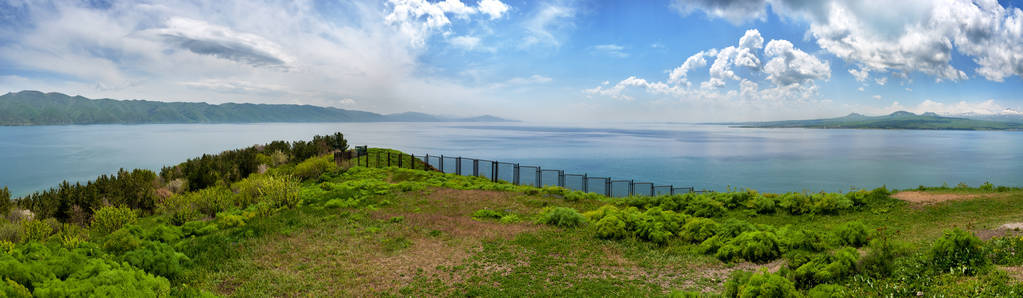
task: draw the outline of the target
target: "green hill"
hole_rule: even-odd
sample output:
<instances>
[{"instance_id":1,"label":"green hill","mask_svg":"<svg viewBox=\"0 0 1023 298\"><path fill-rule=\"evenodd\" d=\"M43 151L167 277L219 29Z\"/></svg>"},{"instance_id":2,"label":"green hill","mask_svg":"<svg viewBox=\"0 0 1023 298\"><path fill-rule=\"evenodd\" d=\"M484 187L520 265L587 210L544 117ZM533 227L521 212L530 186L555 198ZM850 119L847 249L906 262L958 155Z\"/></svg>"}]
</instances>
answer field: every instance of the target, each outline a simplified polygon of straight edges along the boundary
<instances>
[{"instance_id":1,"label":"green hill","mask_svg":"<svg viewBox=\"0 0 1023 298\"><path fill-rule=\"evenodd\" d=\"M90 99L79 96L70 96L59 93L45 93L37 91L21 91L0 96L0 125L8 126L25 125L116 124L183 123L247 123L270 122L431 122L443 121L490 122L510 120L489 116L481 116L469 118L443 117L419 113L404 113L387 115L368 112L304 105L228 103L215 105L205 103L179 102L165 102L137 100Z\"/></svg>"},{"instance_id":2,"label":"green hill","mask_svg":"<svg viewBox=\"0 0 1023 298\"><path fill-rule=\"evenodd\" d=\"M903 111L899 111L888 115L878 116L866 116L855 113L842 117L824 119L760 122L727 123L738 127L755 128L830 128L853 129L910 129L933 130L1023 130L1023 122L1001 121L992 121L940 116L934 113L915 114Z\"/></svg>"},{"instance_id":3,"label":"green hill","mask_svg":"<svg viewBox=\"0 0 1023 298\"><path fill-rule=\"evenodd\" d=\"M1023 189L995 186L923 188L892 193L884 188L836 193L798 193L770 194L746 191L647 197L611 198L553 187L538 188L423 170L381 166L397 163L395 151L371 148L369 160L334 164L330 151L347 147L341 134L303 142L276 142L193 159L155 174L145 170L125 171L82 185L62 184L54 189L12 201L0 187L0 237L0 291L6 296L208 297L215 295L247 297L296 296L475 296L498 297L547 296L798 297L1013 297L1022 292L1023 239L1018 229L1023 208ZM393 161L377 164L384 155Z\"/></svg>"}]
</instances>

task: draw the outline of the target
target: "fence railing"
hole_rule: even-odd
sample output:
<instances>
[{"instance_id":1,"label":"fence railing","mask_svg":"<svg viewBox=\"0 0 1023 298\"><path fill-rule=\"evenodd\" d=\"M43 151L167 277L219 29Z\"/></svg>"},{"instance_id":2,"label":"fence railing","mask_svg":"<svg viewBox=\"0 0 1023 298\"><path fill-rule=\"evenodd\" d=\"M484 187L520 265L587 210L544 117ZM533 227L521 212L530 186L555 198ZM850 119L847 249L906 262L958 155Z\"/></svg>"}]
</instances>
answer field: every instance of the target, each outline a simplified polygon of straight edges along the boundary
<instances>
[{"instance_id":1,"label":"fence railing","mask_svg":"<svg viewBox=\"0 0 1023 298\"><path fill-rule=\"evenodd\" d=\"M638 182L634 180L614 179L610 177L593 177L586 174L570 174L558 169L545 169L538 166L482 159L425 154L421 155L398 153L389 151L371 150L361 146L354 150L335 153L334 157L336 164L355 160L356 166L377 167L394 167L443 172L466 176L474 176L486 178L494 182L503 181L518 185L526 185L539 187L556 186L579 191L597 193L610 197L671 195L680 193L709 192L705 190L696 190L693 186L679 187L672 185L660 185L650 182Z\"/></svg>"}]
</instances>

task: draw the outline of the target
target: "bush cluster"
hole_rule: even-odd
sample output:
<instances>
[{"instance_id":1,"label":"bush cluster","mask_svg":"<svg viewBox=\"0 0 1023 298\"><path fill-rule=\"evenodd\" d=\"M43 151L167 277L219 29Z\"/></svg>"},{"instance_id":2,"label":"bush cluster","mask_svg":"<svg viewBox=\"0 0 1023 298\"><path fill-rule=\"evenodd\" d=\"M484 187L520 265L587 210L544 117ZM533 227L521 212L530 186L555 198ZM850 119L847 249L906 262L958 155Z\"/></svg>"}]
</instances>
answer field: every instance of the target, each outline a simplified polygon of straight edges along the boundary
<instances>
[{"instance_id":1,"label":"bush cluster","mask_svg":"<svg viewBox=\"0 0 1023 298\"><path fill-rule=\"evenodd\" d=\"M783 211L796 215L807 214L836 214L840 212L865 205L869 203L890 200L888 190L884 187L869 191L856 191L844 194L830 193L805 194L799 193L788 193L779 195L769 194L761 194L753 190L732 192L700 193L692 193L656 196L639 196L625 198L620 205L630 206L647 209L655 207L699 217L717 217L725 215L729 210L750 210L756 213L765 214Z\"/></svg>"},{"instance_id":2,"label":"bush cluster","mask_svg":"<svg viewBox=\"0 0 1023 298\"><path fill-rule=\"evenodd\" d=\"M957 228L950 231L946 231L943 236L935 241L929 253L931 263L937 271L944 272L968 275L973 275L986 269L990 263L984 253L984 249L982 241L970 233Z\"/></svg>"},{"instance_id":3,"label":"bush cluster","mask_svg":"<svg viewBox=\"0 0 1023 298\"><path fill-rule=\"evenodd\" d=\"M110 233L119 229L125 225L132 224L137 221L137 215L135 211L130 208L122 206L121 207L105 206L94 212L94 216L91 224L91 228L101 233Z\"/></svg>"},{"instance_id":4,"label":"bush cluster","mask_svg":"<svg viewBox=\"0 0 1023 298\"><path fill-rule=\"evenodd\" d=\"M546 208L542 210L539 219L536 221L541 224L551 225L561 227L576 227L584 225L587 221L587 220L584 216L574 209L565 207L555 207L553 208Z\"/></svg>"}]
</instances>

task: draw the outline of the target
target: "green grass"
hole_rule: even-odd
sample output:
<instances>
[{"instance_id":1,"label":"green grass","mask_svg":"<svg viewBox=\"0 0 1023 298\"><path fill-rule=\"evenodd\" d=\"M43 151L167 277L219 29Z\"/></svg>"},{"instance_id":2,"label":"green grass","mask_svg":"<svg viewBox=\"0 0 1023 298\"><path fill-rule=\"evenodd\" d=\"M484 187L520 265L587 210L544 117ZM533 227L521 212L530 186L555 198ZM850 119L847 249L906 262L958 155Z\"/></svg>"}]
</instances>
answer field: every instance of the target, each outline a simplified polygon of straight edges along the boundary
<instances>
[{"instance_id":1,"label":"green grass","mask_svg":"<svg viewBox=\"0 0 1023 298\"><path fill-rule=\"evenodd\" d=\"M491 182L484 178L378 166L371 161L371 167L334 168L300 183L298 205L264 210L258 198L245 197L249 203L173 228L170 214L151 214L124 228L145 236L159 229L193 230L179 239L145 240L163 242L189 258L178 275L167 279L175 296L189 290L225 296L659 296L686 291L715 295L725 290L725 281L736 271L769 270L788 279L794 275L787 248L760 264L737 259L724 263L698 243L685 242L670 220L687 221L695 211L724 226L726 222L749 223L749 228L774 236L784 227L809 231L830 237L837 226L858 220L867 226L872 239L884 232L910 249L894 260L896 269L891 278L878 277L857 267L833 281L854 296L914 295L917 291L955 296L1011 296L1020 293L1019 281L997 266L982 268L974 277L933 271L927 260L931 244L947 230L955 228L987 235L1006 222L1023 222L1023 190L1016 188L923 188L924 193L966 195L970 198L927 205L912 204L883 196L860 199L865 193L830 195L769 195L747 192L652 198L584 197L558 189L544 189ZM614 205L627 225L625 237L609 240L598 237L596 222L584 218L579 226L539 225L544 213L557 207L571 208L592 218L592 211ZM92 229L82 247L101 247L85 258L119 261L122 254L101 249L111 234ZM796 216L780 206L785 198L802 198L812 205ZM809 254L816 257L832 254L844 247L829 240L823 251ZM270 170L270 175L288 175L294 167L284 166ZM649 236L668 231L672 234L656 242ZM45 244L56 249L61 243L53 235ZM1005 264L1023 264L1023 257L1009 257ZM29 243L13 244L17 251L28 250ZM1002 242L998 249L1013 249L1014 242ZM575 218L573 213L560 209L564 216ZM726 244L738 235L722 238ZM822 205L822 200L833 200L832 205ZM873 248L858 248L863 255ZM500 220L511 215L519 220ZM797 290L805 296L809 288ZM736 242L737 247L752 244Z\"/></svg>"}]
</instances>

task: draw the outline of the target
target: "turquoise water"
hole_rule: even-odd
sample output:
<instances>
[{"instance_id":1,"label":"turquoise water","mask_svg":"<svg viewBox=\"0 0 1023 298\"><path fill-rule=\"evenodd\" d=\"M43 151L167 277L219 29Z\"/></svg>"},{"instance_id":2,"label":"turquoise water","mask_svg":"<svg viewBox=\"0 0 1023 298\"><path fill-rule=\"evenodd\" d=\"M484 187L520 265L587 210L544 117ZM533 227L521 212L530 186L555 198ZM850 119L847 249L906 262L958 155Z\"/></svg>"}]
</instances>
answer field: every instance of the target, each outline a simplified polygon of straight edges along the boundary
<instances>
[{"instance_id":1,"label":"turquoise water","mask_svg":"<svg viewBox=\"0 0 1023 298\"><path fill-rule=\"evenodd\" d=\"M86 181L121 168L146 168L155 170L201 155L280 139L287 140L309 139L314 135L342 131L352 144L394 148L417 154L461 156L521 163L592 175L718 190L734 187L746 187L769 192L806 191L846 191L852 188L872 188L884 185L900 188L963 182L974 186L987 181L1000 185L1023 186L1023 132L773 129L732 128L721 126L677 124L611 124L595 125L475 123L275 123L271 124L199 124L0 127L0 186L7 185L17 196L51 187L63 180Z\"/></svg>"}]
</instances>

